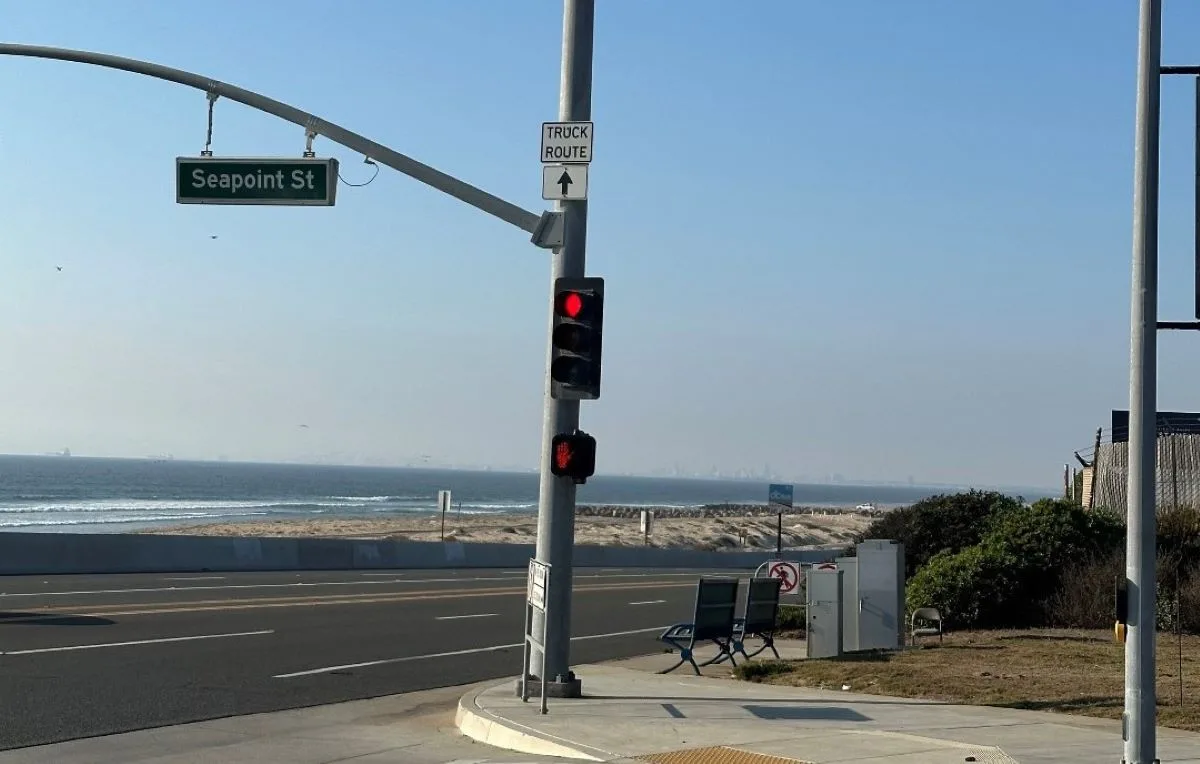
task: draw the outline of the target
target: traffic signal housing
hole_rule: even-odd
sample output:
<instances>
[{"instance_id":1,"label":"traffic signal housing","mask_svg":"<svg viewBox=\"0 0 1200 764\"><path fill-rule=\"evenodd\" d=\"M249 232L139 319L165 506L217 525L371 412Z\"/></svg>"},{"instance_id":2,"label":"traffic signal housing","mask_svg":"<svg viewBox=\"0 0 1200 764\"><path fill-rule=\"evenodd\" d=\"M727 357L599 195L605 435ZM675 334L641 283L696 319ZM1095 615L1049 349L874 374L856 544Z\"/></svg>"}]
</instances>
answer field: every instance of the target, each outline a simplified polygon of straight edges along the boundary
<instances>
[{"instance_id":1,"label":"traffic signal housing","mask_svg":"<svg viewBox=\"0 0 1200 764\"><path fill-rule=\"evenodd\" d=\"M550 372L551 398L566 400L594 400L600 396L602 335L604 291L604 279L597 277L559 277L554 284L554 293Z\"/></svg>"},{"instance_id":2,"label":"traffic signal housing","mask_svg":"<svg viewBox=\"0 0 1200 764\"><path fill-rule=\"evenodd\" d=\"M593 436L579 430L569 433L561 433L554 436L551 447L551 471L555 476L572 478L576 484L583 484L595 473L596 441Z\"/></svg>"}]
</instances>

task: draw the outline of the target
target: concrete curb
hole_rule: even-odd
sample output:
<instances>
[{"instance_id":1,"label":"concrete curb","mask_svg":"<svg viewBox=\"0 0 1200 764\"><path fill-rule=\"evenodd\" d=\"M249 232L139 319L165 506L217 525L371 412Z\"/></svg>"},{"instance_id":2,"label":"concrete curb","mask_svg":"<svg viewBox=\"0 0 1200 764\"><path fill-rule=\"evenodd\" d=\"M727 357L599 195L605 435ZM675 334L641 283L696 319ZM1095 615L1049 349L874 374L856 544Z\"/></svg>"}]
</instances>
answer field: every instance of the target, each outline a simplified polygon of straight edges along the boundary
<instances>
[{"instance_id":1,"label":"concrete curb","mask_svg":"<svg viewBox=\"0 0 1200 764\"><path fill-rule=\"evenodd\" d=\"M496 685L472 690L460 698L455 717L456 726L462 734L478 742L515 753L601 762L615 760L618 755L559 738L544 735L532 729L498 717L479 707L477 700L478 695ZM516 679L508 679L504 685L511 687ZM536 708L531 700L530 709Z\"/></svg>"}]
</instances>

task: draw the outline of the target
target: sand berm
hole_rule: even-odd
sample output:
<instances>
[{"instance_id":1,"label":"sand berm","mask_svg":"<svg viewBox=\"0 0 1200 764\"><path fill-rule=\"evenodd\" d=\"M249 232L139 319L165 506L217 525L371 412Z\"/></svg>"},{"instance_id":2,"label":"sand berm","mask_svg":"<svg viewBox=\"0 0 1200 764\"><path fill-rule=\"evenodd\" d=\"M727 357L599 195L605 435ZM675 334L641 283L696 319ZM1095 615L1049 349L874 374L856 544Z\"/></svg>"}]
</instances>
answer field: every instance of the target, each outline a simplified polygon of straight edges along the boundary
<instances>
[{"instance_id":1,"label":"sand berm","mask_svg":"<svg viewBox=\"0 0 1200 764\"><path fill-rule=\"evenodd\" d=\"M580 506L576 513L575 543L582 545L639 546L717 550L773 549L776 545L777 510L763 505L710 505L696 508L605 506ZM275 537L324 537L437 541L442 536L442 518L434 513L367 517L344 517L294 518L263 521L213 523L155 528L142 533L206 536ZM783 516L782 546L787 550L844 545L868 526L877 512L856 511L849 508L795 508ZM534 513L508 514L459 514L451 511L445 518L445 539L481 543L533 543L536 537L536 517ZM653 530L647 540L641 532L639 518L642 509L654 510Z\"/></svg>"}]
</instances>

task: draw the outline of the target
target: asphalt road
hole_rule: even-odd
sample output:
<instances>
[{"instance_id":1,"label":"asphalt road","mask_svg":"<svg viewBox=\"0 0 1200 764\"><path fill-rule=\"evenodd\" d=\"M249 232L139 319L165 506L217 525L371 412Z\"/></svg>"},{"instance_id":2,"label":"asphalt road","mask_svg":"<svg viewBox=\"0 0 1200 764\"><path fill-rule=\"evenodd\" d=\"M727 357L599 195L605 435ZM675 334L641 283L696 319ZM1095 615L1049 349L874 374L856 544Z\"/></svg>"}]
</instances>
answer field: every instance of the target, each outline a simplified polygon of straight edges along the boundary
<instances>
[{"instance_id":1,"label":"asphalt road","mask_svg":"<svg viewBox=\"0 0 1200 764\"><path fill-rule=\"evenodd\" d=\"M224 716L271 711L462 684L520 674L526 571L500 570L0 577L0 750ZM572 660L575 665L657 651L654 631L690 616L698 571L583 569L575 571Z\"/></svg>"}]
</instances>

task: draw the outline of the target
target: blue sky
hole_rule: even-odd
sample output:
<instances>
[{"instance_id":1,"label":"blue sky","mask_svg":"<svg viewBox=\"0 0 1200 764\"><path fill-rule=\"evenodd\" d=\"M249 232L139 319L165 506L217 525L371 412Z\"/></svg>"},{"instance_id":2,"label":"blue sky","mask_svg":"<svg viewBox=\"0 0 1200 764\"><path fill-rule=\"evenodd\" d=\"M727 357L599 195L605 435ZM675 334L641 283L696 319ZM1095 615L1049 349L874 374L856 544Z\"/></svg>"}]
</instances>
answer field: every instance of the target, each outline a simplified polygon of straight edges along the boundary
<instances>
[{"instance_id":1,"label":"blue sky","mask_svg":"<svg viewBox=\"0 0 1200 764\"><path fill-rule=\"evenodd\" d=\"M851 478L1012 485L1054 485L1062 466L1128 398L1129 281L1136 5L1132 0L852 2L600 0L597 15L588 274L607 278L604 396L584 405L583 426L598 437L601 472L770 468L792 479ZM365 188L341 187L336 208L211 208L174 204L173 159L204 147L205 95L177 85L72 63L0 59L0 210L0 451L204 457L405 461L532 467L538 458L549 261L520 231L387 169ZM562 6L553 0L356 0L352 3L120 0L0 0L6 41L82 48L155 61L247 87L317 114L528 208L541 211L538 124L556 117ZM1163 85L1162 318L1191 319L1192 83L1180 78ZM304 149L301 129L228 101L217 102L213 150L219 156L296 156ZM1160 408L1195 410L1200 336L1161 335ZM1167 0L1164 59L1200 64L1199 7ZM371 177L360 156L320 139L317 152L338 157L348 182Z\"/></svg>"}]
</instances>

